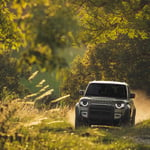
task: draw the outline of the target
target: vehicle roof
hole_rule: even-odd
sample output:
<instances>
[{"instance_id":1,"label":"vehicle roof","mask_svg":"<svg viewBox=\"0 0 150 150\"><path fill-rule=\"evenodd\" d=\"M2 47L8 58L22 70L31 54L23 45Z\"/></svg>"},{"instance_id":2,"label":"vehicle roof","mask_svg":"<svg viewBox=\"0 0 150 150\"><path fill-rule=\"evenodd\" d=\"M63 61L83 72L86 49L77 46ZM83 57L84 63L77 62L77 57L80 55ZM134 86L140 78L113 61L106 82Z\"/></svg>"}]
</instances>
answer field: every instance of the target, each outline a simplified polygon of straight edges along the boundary
<instances>
[{"instance_id":1,"label":"vehicle roof","mask_svg":"<svg viewBox=\"0 0 150 150\"><path fill-rule=\"evenodd\" d=\"M94 80L96 81L91 81L88 83L96 83L100 84L98 83L105 84L117 84L124 85L128 85L128 84L124 82L112 81L98 81Z\"/></svg>"}]
</instances>

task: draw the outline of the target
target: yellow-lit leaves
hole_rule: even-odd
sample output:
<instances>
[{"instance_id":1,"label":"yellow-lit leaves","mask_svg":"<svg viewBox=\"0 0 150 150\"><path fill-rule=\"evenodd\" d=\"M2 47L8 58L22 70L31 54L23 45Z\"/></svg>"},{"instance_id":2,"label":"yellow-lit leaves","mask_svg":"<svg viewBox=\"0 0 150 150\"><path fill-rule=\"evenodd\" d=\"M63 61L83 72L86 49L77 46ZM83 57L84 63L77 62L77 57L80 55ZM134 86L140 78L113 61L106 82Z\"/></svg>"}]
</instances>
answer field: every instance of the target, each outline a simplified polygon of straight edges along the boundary
<instances>
[{"instance_id":1,"label":"yellow-lit leaves","mask_svg":"<svg viewBox=\"0 0 150 150\"><path fill-rule=\"evenodd\" d=\"M150 10L150 3L149 1L139 0L135 0L127 1L117 0L112 3L109 3L109 0L105 1L103 1L93 0L95 1L83 2L82 7L80 10L79 17L80 15L81 24L84 30L82 32L82 37L81 37L83 42L92 43L106 43L110 39L114 40L118 38L121 35L128 35L129 38L134 39L132 38L137 38L148 39L149 37L149 32Z\"/></svg>"}]
</instances>

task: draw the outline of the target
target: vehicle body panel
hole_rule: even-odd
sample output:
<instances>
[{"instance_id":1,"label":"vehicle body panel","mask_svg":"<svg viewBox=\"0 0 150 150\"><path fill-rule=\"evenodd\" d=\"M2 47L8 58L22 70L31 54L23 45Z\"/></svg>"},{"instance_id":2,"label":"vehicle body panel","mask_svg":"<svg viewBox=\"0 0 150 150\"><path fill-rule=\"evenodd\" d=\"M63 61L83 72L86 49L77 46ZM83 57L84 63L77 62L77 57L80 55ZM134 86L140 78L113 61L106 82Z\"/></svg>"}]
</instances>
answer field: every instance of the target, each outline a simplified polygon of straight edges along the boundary
<instances>
[{"instance_id":1,"label":"vehicle body panel","mask_svg":"<svg viewBox=\"0 0 150 150\"><path fill-rule=\"evenodd\" d=\"M135 120L136 109L133 100L134 94L131 94L129 88L128 84L124 82L108 81L91 81L87 86L86 90L81 92L85 94L83 94L83 98L82 96L79 101L76 105L76 111L78 111L78 116L76 116L77 122L78 123L86 125L100 124L113 125L127 124L131 123L134 124ZM122 93L117 92L120 90L121 91L122 89Z\"/></svg>"}]
</instances>

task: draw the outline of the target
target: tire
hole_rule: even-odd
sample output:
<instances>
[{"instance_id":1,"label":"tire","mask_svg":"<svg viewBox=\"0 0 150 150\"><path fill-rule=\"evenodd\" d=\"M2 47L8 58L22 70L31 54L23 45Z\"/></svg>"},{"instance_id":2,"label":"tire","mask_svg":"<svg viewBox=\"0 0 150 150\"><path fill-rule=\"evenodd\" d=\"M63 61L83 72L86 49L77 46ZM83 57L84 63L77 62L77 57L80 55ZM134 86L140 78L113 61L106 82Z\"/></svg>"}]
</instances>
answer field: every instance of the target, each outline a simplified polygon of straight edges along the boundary
<instances>
[{"instance_id":1,"label":"tire","mask_svg":"<svg viewBox=\"0 0 150 150\"><path fill-rule=\"evenodd\" d=\"M85 124L81 117L79 112L79 108L77 106L75 109L75 129L85 126Z\"/></svg>"},{"instance_id":2,"label":"tire","mask_svg":"<svg viewBox=\"0 0 150 150\"><path fill-rule=\"evenodd\" d=\"M81 120L78 107L76 107L75 110L75 129L79 128L81 125Z\"/></svg>"},{"instance_id":3,"label":"tire","mask_svg":"<svg viewBox=\"0 0 150 150\"><path fill-rule=\"evenodd\" d=\"M136 111L135 109L132 116L131 125L132 126L136 125L135 124L135 121Z\"/></svg>"},{"instance_id":4,"label":"tire","mask_svg":"<svg viewBox=\"0 0 150 150\"><path fill-rule=\"evenodd\" d=\"M119 119L114 121L113 125L118 127L121 126L121 120Z\"/></svg>"},{"instance_id":5,"label":"tire","mask_svg":"<svg viewBox=\"0 0 150 150\"><path fill-rule=\"evenodd\" d=\"M131 125L130 114L130 110L126 110L126 111L123 118L122 117L121 126L130 126Z\"/></svg>"}]
</instances>

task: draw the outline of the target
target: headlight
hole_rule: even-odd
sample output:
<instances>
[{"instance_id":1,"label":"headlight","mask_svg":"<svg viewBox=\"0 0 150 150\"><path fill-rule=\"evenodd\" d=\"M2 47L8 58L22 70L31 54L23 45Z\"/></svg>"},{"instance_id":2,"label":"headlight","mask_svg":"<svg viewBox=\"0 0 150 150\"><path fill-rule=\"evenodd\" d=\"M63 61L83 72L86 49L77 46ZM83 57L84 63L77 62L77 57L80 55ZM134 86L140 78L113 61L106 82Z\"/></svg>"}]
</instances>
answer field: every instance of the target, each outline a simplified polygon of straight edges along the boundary
<instances>
[{"instance_id":1,"label":"headlight","mask_svg":"<svg viewBox=\"0 0 150 150\"><path fill-rule=\"evenodd\" d=\"M125 104L123 103L116 103L115 106L117 109L120 109L125 107Z\"/></svg>"},{"instance_id":2,"label":"headlight","mask_svg":"<svg viewBox=\"0 0 150 150\"><path fill-rule=\"evenodd\" d=\"M87 104L89 104L87 100L81 100L80 103L80 105L85 107L89 105Z\"/></svg>"}]
</instances>

